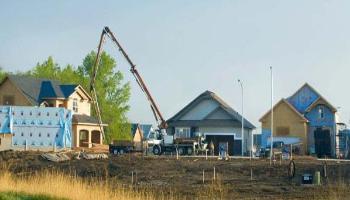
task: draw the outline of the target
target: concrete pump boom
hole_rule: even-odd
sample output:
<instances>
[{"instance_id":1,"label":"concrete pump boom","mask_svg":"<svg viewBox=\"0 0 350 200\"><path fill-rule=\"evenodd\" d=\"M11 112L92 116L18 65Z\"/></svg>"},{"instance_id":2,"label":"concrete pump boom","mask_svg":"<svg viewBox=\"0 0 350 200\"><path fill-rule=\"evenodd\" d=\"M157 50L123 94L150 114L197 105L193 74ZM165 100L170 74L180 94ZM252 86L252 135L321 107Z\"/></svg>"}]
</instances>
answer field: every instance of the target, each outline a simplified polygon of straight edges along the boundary
<instances>
[{"instance_id":1,"label":"concrete pump boom","mask_svg":"<svg viewBox=\"0 0 350 200\"><path fill-rule=\"evenodd\" d=\"M156 120L158 125L159 129L165 129L167 128L167 124L162 115L158 107L148 89L142 78L138 72L136 68L136 66L131 60L118 41L111 30L106 26L103 30L100 39L97 55L93 69L93 71L92 78L90 84L90 92L94 92L93 98L95 98L94 101L94 106L98 116L99 120L99 121L102 125L102 122L99 108L96 94L94 86L100 60L100 58L102 51L102 47L104 40L105 36L108 36L117 46L119 50L125 58L129 64L130 66L130 70L136 80L136 81L146 96L146 97L150 104L151 109ZM101 128L102 130L102 126L100 126Z\"/></svg>"}]
</instances>

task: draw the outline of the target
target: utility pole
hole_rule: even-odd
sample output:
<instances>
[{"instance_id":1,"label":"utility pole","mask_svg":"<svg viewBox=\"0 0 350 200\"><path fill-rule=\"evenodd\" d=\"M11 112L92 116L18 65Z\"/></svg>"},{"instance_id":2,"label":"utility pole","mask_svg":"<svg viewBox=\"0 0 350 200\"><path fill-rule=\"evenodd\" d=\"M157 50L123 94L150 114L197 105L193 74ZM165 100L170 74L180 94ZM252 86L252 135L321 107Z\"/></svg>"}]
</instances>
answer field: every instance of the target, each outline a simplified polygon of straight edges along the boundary
<instances>
[{"instance_id":1,"label":"utility pole","mask_svg":"<svg viewBox=\"0 0 350 200\"><path fill-rule=\"evenodd\" d=\"M243 82L239 79L238 78L238 83L239 83L241 88L242 102L240 103L242 103L241 107L242 105L241 110L242 108L241 115L241 140L242 156L244 156L244 115L243 117L244 113L244 109L243 105L244 107L243 101L244 103L243 90Z\"/></svg>"},{"instance_id":2,"label":"utility pole","mask_svg":"<svg viewBox=\"0 0 350 200\"><path fill-rule=\"evenodd\" d=\"M273 124L274 120L273 109L273 70L272 66L270 66L271 76L271 129L270 146L270 165L272 165L273 149Z\"/></svg>"}]
</instances>

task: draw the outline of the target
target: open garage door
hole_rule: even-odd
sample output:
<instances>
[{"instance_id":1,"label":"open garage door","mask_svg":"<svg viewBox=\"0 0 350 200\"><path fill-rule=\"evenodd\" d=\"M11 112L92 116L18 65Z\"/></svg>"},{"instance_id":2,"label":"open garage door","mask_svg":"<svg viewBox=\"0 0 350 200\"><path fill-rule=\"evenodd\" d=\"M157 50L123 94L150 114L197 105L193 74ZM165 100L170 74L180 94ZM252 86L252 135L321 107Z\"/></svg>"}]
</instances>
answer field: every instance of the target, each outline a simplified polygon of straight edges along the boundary
<instances>
[{"instance_id":1,"label":"open garage door","mask_svg":"<svg viewBox=\"0 0 350 200\"><path fill-rule=\"evenodd\" d=\"M209 133L205 133L205 136L206 140L208 143L209 145L212 141L214 145L214 154L217 155L219 154L219 147L222 146L228 146L228 153L230 156L235 155L241 155L241 140L235 140L234 134L227 134Z\"/></svg>"},{"instance_id":2,"label":"open garage door","mask_svg":"<svg viewBox=\"0 0 350 200\"><path fill-rule=\"evenodd\" d=\"M315 144L315 149L316 153L319 158L326 156L330 157L331 155L331 145L330 130L325 130L321 128L317 128L314 132Z\"/></svg>"}]
</instances>

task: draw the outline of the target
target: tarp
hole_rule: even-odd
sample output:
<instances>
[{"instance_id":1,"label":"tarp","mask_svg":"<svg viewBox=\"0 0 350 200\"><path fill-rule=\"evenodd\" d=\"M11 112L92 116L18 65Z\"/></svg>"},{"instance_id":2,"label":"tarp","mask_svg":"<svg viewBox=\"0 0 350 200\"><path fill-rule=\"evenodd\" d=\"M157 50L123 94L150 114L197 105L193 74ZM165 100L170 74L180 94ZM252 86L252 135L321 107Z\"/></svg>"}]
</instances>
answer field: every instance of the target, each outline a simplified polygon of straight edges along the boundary
<instances>
[{"instance_id":1,"label":"tarp","mask_svg":"<svg viewBox=\"0 0 350 200\"><path fill-rule=\"evenodd\" d=\"M282 142L286 145L294 144L298 144L301 143L301 139L298 137L278 137L274 136L273 138L273 142ZM266 147L270 147L271 141L271 130L269 129L262 129L261 140L261 147L266 148Z\"/></svg>"},{"instance_id":2,"label":"tarp","mask_svg":"<svg viewBox=\"0 0 350 200\"><path fill-rule=\"evenodd\" d=\"M14 106L0 106L0 134L13 134L12 141L12 146L35 146L36 148L45 147L70 148L72 145L72 112L64 108L44 107Z\"/></svg>"}]
</instances>

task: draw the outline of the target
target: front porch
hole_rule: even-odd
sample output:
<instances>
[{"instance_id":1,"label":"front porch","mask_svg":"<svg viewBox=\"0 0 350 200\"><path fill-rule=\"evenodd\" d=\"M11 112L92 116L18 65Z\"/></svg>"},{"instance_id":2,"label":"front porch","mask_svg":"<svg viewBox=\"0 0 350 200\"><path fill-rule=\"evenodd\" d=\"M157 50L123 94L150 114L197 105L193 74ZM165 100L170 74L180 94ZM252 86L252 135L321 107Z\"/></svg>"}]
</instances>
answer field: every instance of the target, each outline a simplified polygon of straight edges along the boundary
<instances>
[{"instance_id":1,"label":"front porch","mask_svg":"<svg viewBox=\"0 0 350 200\"><path fill-rule=\"evenodd\" d=\"M73 133L74 137L73 142L73 147L77 147L75 148L82 147L90 148L94 145L92 144L96 144L100 145L103 144L103 138L102 134L98 125L82 125L76 124L78 125L73 125Z\"/></svg>"}]
</instances>

